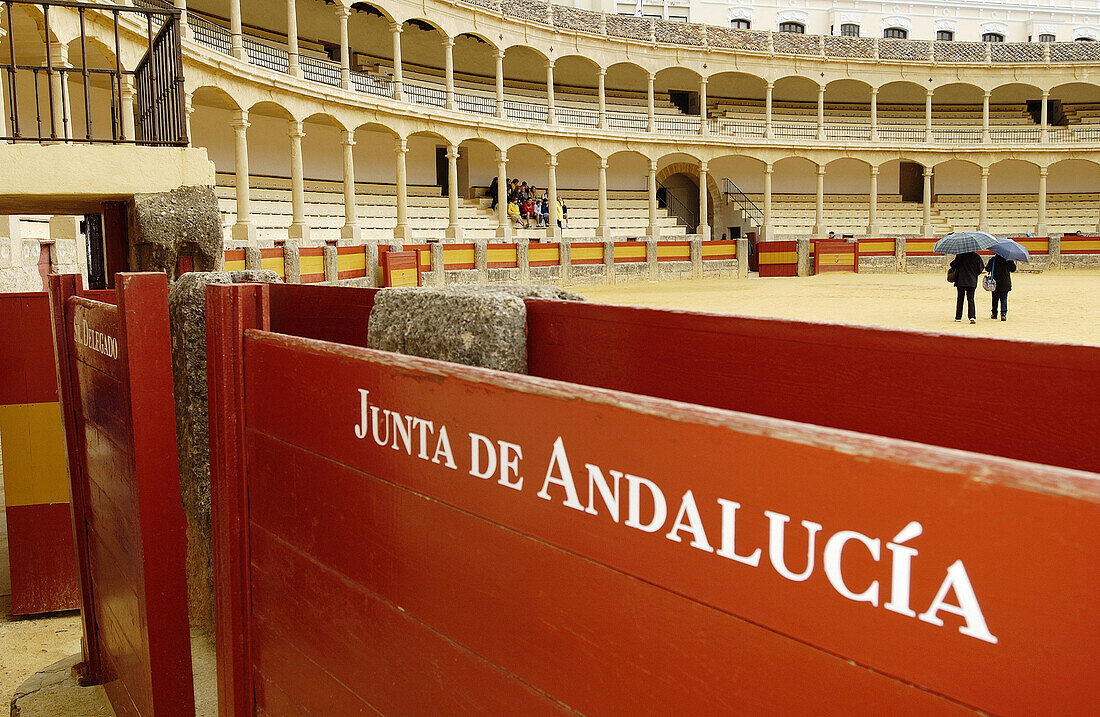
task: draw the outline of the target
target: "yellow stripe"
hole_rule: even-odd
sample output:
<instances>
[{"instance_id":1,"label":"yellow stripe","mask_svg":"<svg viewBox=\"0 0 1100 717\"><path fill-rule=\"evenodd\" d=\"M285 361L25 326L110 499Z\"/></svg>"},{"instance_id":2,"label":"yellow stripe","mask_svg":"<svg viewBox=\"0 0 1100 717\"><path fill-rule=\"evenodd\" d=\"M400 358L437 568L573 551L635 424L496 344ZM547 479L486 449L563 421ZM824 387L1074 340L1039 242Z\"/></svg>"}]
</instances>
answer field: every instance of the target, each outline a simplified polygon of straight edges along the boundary
<instances>
[{"instance_id":1,"label":"yellow stripe","mask_svg":"<svg viewBox=\"0 0 1100 717\"><path fill-rule=\"evenodd\" d=\"M245 260L242 259L240 260L225 261L225 271L244 271L246 267Z\"/></svg>"},{"instance_id":2,"label":"yellow stripe","mask_svg":"<svg viewBox=\"0 0 1100 717\"><path fill-rule=\"evenodd\" d=\"M444 264L471 264L475 262L475 249L444 249Z\"/></svg>"},{"instance_id":3,"label":"yellow stripe","mask_svg":"<svg viewBox=\"0 0 1100 717\"><path fill-rule=\"evenodd\" d=\"M1081 241L1073 239L1062 239L1063 245L1068 249L1074 251L1100 251L1100 241Z\"/></svg>"},{"instance_id":4,"label":"yellow stripe","mask_svg":"<svg viewBox=\"0 0 1100 717\"><path fill-rule=\"evenodd\" d=\"M907 241L906 246L907 251L922 252L932 252L935 241Z\"/></svg>"},{"instance_id":5,"label":"yellow stripe","mask_svg":"<svg viewBox=\"0 0 1100 717\"><path fill-rule=\"evenodd\" d=\"M359 252L358 253L342 254L338 254L337 259L337 267L339 272L355 270L362 270L366 268L365 253Z\"/></svg>"},{"instance_id":6,"label":"yellow stripe","mask_svg":"<svg viewBox=\"0 0 1100 717\"><path fill-rule=\"evenodd\" d=\"M711 256L722 255L735 256L736 252L736 247L732 245L723 246L719 245L718 246L703 244L702 249L702 256Z\"/></svg>"},{"instance_id":7,"label":"yellow stripe","mask_svg":"<svg viewBox=\"0 0 1100 717\"><path fill-rule=\"evenodd\" d=\"M2 435L3 474L7 505L16 506L70 502L66 460L64 431L58 402L0 405L0 435Z\"/></svg>"},{"instance_id":8,"label":"yellow stripe","mask_svg":"<svg viewBox=\"0 0 1100 717\"><path fill-rule=\"evenodd\" d=\"M598 247L590 247L572 248L571 256L572 260L597 259L603 260L603 246Z\"/></svg>"},{"instance_id":9,"label":"yellow stripe","mask_svg":"<svg viewBox=\"0 0 1100 717\"><path fill-rule=\"evenodd\" d=\"M285 277L285 264L282 256L261 258L261 268L275 271L278 275L281 278Z\"/></svg>"},{"instance_id":10,"label":"yellow stripe","mask_svg":"<svg viewBox=\"0 0 1100 717\"><path fill-rule=\"evenodd\" d=\"M539 247L530 247L529 252L529 261L549 261L560 262L560 257L559 248L556 244L555 246Z\"/></svg>"},{"instance_id":11,"label":"yellow stripe","mask_svg":"<svg viewBox=\"0 0 1100 717\"><path fill-rule=\"evenodd\" d=\"M323 256L307 256L300 258L299 269L301 275L320 274L324 274L324 261Z\"/></svg>"},{"instance_id":12,"label":"yellow stripe","mask_svg":"<svg viewBox=\"0 0 1100 717\"><path fill-rule=\"evenodd\" d=\"M690 258L690 246L668 246L657 243L658 257L673 258L681 258L686 260Z\"/></svg>"},{"instance_id":13,"label":"yellow stripe","mask_svg":"<svg viewBox=\"0 0 1100 717\"><path fill-rule=\"evenodd\" d=\"M512 262L517 261L517 250L512 248L487 249L487 262L491 263Z\"/></svg>"},{"instance_id":14,"label":"yellow stripe","mask_svg":"<svg viewBox=\"0 0 1100 717\"><path fill-rule=\"evenodd\" d=\"M1033 240L1029 241L1020 241L1019 243L1021 244L1030 251L1047 251L1049 248L1048 240Z\"/></svg>"},{"instance_id":15,"label":"yellow stripe","mask_svg":"<svg viewBox=\"0 0 1100 717\"><path fill-rule=\"evenodd\" d=\"M852 266L854 263L854 256L851 254L826 254L822 253L819 258L822 266Z\"/></svg>"},{"instance_id":16,"label":"yellow stripe","mask_svg":"<svg viewBox=\"0 0 1100 717\"><path fill-rule=\"evenodd\" d=\"M417 269L408 268L408 269L391 270L390 273L391 286L417 286Z\"/></svg>"},{"instance_id":17,"label":"yellow stripe","mask_svg":"<svg viewBox=\"0 0 1100 717\"><path fill-rule=\"evenodd\" d=\"M644 259L646 255L646 247L644 243L636 246L614 246L614 250L613 255L615 259L630 258L640 258Z\"/></svg>"},{"instance_id":18,"label":"yellow stripe","mask_svg":"<svg viewBox=\"0 0 1100 717\"><path fill-rule=\"evenodd\" d=\"M763 252L759 253L758 262L767 264L788 264L797 262L797 252L793 251L787 252Z\"/></svg>"},{"instance_id":19,"label":"yellow stripe","mask_svg":"<svg viewBox=\"0 0 1100 717\"><path fill-rule=\"evenodd\" d=\"M859 242L859 252L874 252L895 251L895 243L891 241L887 242L884 241L880 242Z\"/></svg>"}]
</instances>

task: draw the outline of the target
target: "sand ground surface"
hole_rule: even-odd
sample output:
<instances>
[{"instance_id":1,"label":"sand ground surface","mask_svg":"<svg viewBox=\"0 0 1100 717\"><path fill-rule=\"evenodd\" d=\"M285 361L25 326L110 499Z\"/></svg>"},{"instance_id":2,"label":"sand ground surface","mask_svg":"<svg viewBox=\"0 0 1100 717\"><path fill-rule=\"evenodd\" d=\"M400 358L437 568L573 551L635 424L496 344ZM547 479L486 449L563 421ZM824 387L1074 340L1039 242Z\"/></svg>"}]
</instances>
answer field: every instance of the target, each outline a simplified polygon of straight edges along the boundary
<instances>
[{"instance_id":1,"label":"sand ground surface","mask_svg":"<svg viewBox=\"0 0 1100 717\"><path fill-rule=\"evenodd\" d=\"M595 302L890 328L1035 341L1100 345L1100 272L1054 272L1032 273L1021 271L1014 274L1007 321L990 320L991 295L979 287L976 292L977 324L968 324L964 307L964 323L954 323L956 291L941 274L831 274L797 278L760 278L753 275L748 279L661 282L572 288Z\"/></svg>"}]
</instances>

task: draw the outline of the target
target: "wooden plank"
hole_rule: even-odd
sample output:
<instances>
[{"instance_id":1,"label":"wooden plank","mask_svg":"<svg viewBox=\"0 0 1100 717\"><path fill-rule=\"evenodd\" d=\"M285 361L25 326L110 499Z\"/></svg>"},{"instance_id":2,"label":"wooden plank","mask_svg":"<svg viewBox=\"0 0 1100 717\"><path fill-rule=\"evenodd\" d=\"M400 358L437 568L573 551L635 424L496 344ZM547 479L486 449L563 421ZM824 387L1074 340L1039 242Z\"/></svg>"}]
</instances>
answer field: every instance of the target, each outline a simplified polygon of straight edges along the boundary
<instances>
[{"instance_id":1,"label":"wooden plank","mask_svg":"<svg viewBox=\"0 0 1100 717\"><path fill-rule=\"evenodd\" d=\"M21 505L6 504L9 564L11 577L11 610L15 616L74 609L79 606L78 580L72 536L72 528L69 502L33 503Z\"/></svg>"},{"instance_id":2,"label":"wooden plank","mask_svg":"<svg viewBox=\"0 0 1100 717\"><path fill-rule=\"evenodd\" d=\"M1079 568L1095 561L1100 482L1092 475L591 389L255 332L245 336L246 413L250 429L379 479L553 547L725 614L725 622L744 621L811 650L776 682L738 681L735 697L780 702L794 674L802 685L830 686L828 706L866 698L871 685L890 683L872 701L913 684L936 705L940 694L964 705L995 713L1026 714L1038 709L1086 711L1100 695L1091 675L1099 617L1091 607L1094 584ZM330 567L351 579L378 579L402 593L394 602L444 632L413 603L417 594L437 609L475 613L468 605L532 605L509 591L486 588L480 602L455 600L426 581L446 560L423 572L416 569L442 539L464 546L463 531L439 514L407 526L405 510L386 510L384 499L374 520L360 520L356 494L335 468L311 469L295 454L311 495L252 489L251 496L284 515L305 510L326 532L290 531L302 551L323 550ZM455 468L421 457L416 430L410 430L410 446L380 447L361 432L362 388L372 405L430 421L449 430ZM588 465L645 478L665 495L668 509L651 532L642 529L654 511L650 500L637 500L636 518L615 519L585 478ZM514 444L517 469L506 477L474 478L470 432ZM734 546L723 547L721 500L737 501L736 551L746 562L758 547L763 555L754 566L733 557ZM727 636L715 642L712 662L735 674L752 669L753 661L731 657L729 646L742 642ZM914 543L909 580L894 584L891 540ZM422 554L403 541L400 553L369 541L405 528L427 547ZM600 589L593 607L608 614L646 601L613 601L622 591ZM558 441L577 481L573 509L555 450ZM540 588L579 584L553 564ZM820 657L851 678L850 687L836 687L833 670L814 665ZM414 555L393 565L363 558L369 556ZM879 546L881 559L874 557L848 530ZM629 639L627 634L592 632L603 643ZM819 532L811 563L807 567L805 543ZM510 573L529 563L514 557L506 561ZM484 548L496 557L502 542L490 539ZM534 685L557 697L558 682ZM872 584L882 592L871 604L866 600ZM637 494L641 480L622 478ZM676 671L681 684L696 671ZM689 499L701 517L685 513ZM544 664L555 650L539 649ZM653 633L642 630L654 651ZM581 615L586 606L569 603Z\"/></svg>"},{"instance_id":3,"label":"wooden plank","mask_svg":"<svg viewBox=\"0 0 1100 717\"><path fill-rule=\"evenodd\" d=\"M843 272L841 273L858 273L859 263L859 245L853 242L835 241L815 241L812 245L815 250L815 274Z\"/></svg>"},{"instance_id":4,"label":"wooden plank","mask_svg":"<svg viewBox=\"0 0 1100 717\"><path fill-rule=\"evenodd\" d=\"M531 375L821 425L1090 471L1100 471L1100 455L1080 436L1100 433L1100 412L1076 410L1079 405L1100 405L1100 348L897 331L858 327L577 303L528 301L528 362ZM1014 416L1011 422L987 421L987 385L1014 386L1001 405ZM637 356L645 356L645 371L636 366ZM807 367L829 367L825 372Z\"/></svg>"},{"instance_id":5,"label":"wooden plank","mask_svg":"<svg viewBox=\"0 0 1100 717\"><path fill-rule=\"evenodd\" d=\"M370 312L378 289L362 287L336 287L283 284L270 284L265 289L269 297L270 329L276 332L358 346L366 346Z\"/></svg>"}]
</instances>

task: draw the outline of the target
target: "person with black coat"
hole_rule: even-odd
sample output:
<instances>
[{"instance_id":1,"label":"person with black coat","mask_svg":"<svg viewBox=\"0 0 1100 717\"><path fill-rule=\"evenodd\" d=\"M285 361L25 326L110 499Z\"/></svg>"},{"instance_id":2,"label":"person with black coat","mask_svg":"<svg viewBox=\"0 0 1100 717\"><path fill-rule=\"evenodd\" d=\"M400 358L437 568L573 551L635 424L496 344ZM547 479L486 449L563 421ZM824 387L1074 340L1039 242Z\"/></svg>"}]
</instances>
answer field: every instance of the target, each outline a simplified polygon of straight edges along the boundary
<instances>
[{"instance_id":1,"label":"person with black coat","mask_svg":"<svg viewBox=\"0 0 1100 717\"><path fill-rule=\"evenodd\" d=\"M997 285L992 293L992 305L991 318L996 320L998 312L998 305L1000 305L1000 321L1007 321L1007 294L1012 289L1011 273L1016 271L1016 262L994 255L989 260L985 267L986 271L990 273Z\"/></svg>"},{"instance_id":2,"label":"person with black coat","mask_svg":"<svg viewBox=\"0 0 1100 717\"><path fill-rule=\"evenodd\" d=\"M979 255L975 252L968 252L954 256L949 267L949 277L956 288L957 294L955 321L961 323L964 297L967 302L968 316L971 324L976 323L975 291L980 276L984 269L984 263Z\"/></svg>"}]
</instances>

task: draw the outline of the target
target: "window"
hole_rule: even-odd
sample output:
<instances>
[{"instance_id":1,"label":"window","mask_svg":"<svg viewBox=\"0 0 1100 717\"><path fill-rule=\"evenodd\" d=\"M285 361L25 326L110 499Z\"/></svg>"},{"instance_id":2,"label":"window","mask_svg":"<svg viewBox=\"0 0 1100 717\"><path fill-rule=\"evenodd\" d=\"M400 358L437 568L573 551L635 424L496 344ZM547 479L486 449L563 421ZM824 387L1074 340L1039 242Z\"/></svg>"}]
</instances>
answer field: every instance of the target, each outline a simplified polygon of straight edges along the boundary
<instances>
[{"instance_id":1,"label":"window","mask_svg":"<svg viewBox=\"0 0 1100 717\"><path fill-rule=\"evenodd\" d=\"M860 29L858 24L847 23L845 24L841 24L840 31L841 36L854 37L860 37Z\"/></svg>"},{"instance_id":2,"label":"window","mask_svg":"<svg viewBox=\"0 0 1100 717\"><path fill-rule=\"evenodd\" d=\"M936 32L936 41L954 41L954 32L949 30L940 30Z\"/></svg>"},{"instance_id":3,"label":"window","mask_svg":"<svg viewBox=\"0 0 1100 717\"><path fill-rule=\"evenodd\" d=\"M1094 41L1093 38L1085 37L1079 37L1074 39L1076 40L1074 41L1083 42L1089 42Z\"/></svg>"},{"instance_id":4,"label":"window","mask_svg":"<svg viewBox=\"0 0 1100 717\"><path fill-rule=\"evenodd\" d=\"M797 22L784 22L779 24L779 31L784 32L801 34L805 34L805 25Z\"/></svg>"},{"instance_id":5,"label":"window","mask_svg":"<svg viewBox=\"0 0 1100 717\"><path fill-rule=\"evenodd\" d=\"M1056 42L1056 36L1053 34L1040 34L1038 41L1044 43L1049 43Z\"/></svg>"},{"instance_id":6,"label":"window","mask_svg":"<svg viewBox=\"0 0 1100 717\"><path fill-rule=\"evenodd\" d=\"M730 22L730 27L734 29L739 29L746 30L751 29L751 22L746 19L732 19Z\"/></svg>"},{"instance_id":7,"label":"window","mask_svg":"<svg viewBox=\"0 0 1100 717\"><path fill-rule=\"evenodd\" d=\"M991 33L984 33L982 36L982 41L989 43L1000 43L1004 42L1004 36L998 33L989 32Z\"/></svg>"},{"instance_id":8,"label":"window","mask_svg":"<svg viewBox=\"0 0 1100 717\"><path fill-rule=\"evenodd\" d=\"M902 28L893 27L884 29L883 36L884 38L899 39L907 39L908 35L908 31Z\"/></svg>"}]
</instances>

